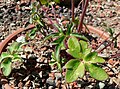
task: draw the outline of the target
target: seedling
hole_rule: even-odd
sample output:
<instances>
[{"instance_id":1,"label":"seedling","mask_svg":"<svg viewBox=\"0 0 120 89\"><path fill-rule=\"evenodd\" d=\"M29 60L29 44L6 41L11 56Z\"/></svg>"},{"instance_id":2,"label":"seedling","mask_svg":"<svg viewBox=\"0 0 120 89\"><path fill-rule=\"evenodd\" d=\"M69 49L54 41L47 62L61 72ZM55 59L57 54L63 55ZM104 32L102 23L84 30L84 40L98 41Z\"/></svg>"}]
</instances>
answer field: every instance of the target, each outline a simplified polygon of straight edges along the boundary
<instances>
[{"instance_id":1,"label":"seedling","mask_svg":"<svg viewBox=\"0 0 120 89\"><path fill-rule=\"evenodd\" d=\"M16 61L18 61L22 62L22 60L19 54L19 51L23 50L21 49L22 43L18 42L15 42L13 43L8 47L7 52L2 52L2 53L0 57L0 66L2 69L2 73L3 71L4 76L9 76L10 72L11 74L12 68L12 63Z\"/></svg>"},{"instance_id":2,"label":"seedling","mask_svg":"<svg viewBox=\"0 0 120 89\"><path fill-rule=\"evenodd\" d=\"M66 49L67 48L66 43L67 39L72 36L78 37L79 38L83 40L87 40L85 41L89 40L84 36L80 34L76 33L74 33L73 29L74 31L74 24L72 23L67 26L67 30L65 30L57 25L58 24L54 24L58 31L55 33L49 34L44 40L44 41L52 38L56 39L52 42L51 43L52 45L56 45L53 60L54 58L54 63L52 60L53 65L55 63L59 64L58 65L59 70L61 70L61 66L62 62L60 62L64 59L61 59L60 54L60 50L62 49Z\"/></svg>"},{"instance_id":3,"label":"seedling","mask_svg":"<svg viewBox=\"0 0 120 89\"><path fill-rule=\"evenodd\" d=\"M107 73L101 68L100 67L100 66L96 64L100 63L104 63L105 61L104 59L98 56L97 52L93 52L92 53L91 48L88 47L88 43L87 42L82 40L78 41L79 40L75 37L70 37L68 40L68 49L65 51L69 54L75 58L76 59L72 59L65 64L66 70L67 68L66 74L66 78L65 76L66 82L71 82L75 81L78 77L83 78L83 77L85 73L85 71L89 72L91 77L92 77L98 80L103 81L101 80L106 80L108 77Z\"/></svg>"}]
</instances>

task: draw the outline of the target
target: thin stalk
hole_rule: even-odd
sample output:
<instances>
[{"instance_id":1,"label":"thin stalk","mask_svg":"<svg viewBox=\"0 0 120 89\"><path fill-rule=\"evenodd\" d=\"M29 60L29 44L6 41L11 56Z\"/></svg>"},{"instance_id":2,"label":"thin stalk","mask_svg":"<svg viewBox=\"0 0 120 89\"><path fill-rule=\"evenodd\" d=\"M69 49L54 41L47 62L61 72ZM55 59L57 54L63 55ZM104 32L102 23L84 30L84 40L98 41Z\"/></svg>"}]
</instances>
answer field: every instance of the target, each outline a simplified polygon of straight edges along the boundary
<instances>
[{"instance_id":1,"label":"thin stalk","mask_svg":"<svg viewBox=\"0 0 120 89\"><path fill-rule=\"evenodd\" d=\"M51 18L50 19L47 13L46 16L48 20L49 20L51 25L52 25L54 29L53 32L56 32L57 30L57 28L55 27L53 22ZM44 7L43 6L42 8L45 13L46 11Z\"/></svg>"},{"instance_id":2,"label":"thin stalk","mask_svg":"<svg viewBox=\"0 0 120 89\"><path fill-rule=\"evenodd\" d=\"M110 55L112 56L108 59L120 57L120 53L118 53L114 55Z\"/></svg>"},{"instance_id":3,"label":"thin stalk","mask_svg":"<svg viewBox=\"0 0 120 89\"><path fill-rule=\"evenodd\" d=\"M72 22L74 22L74 0L71 0L71 4L72 8L71 7L72 13Z\"/></svg>"},{"instance_id":4,"label":"thin stalk","mask_svg":"<svg viewBox=\"0 0 120 89\"><path fill-rule=\"evenodd\" d=\"M105 46L105 47L98 51L98 53L102 52L102 51L112 44L115 39L120 35L120 31L112 40L112 41L109 42L108 45ZM99 45L99 47L100 47L100 46Z\"/></svg>"},{"instance_id":5,"label":"thin stalk","mask_svg":"<svg viewBox=\"0 0 120 89\"><path fill-rule=\"evenodd\" d=\"M86 12L86 8L87 10L89 0L86 0L85 3L82 13L81 17L79 21L80 22L78 26L78 33L80 33L82 29L83 20Z\"/></svg>"}]
</instances>

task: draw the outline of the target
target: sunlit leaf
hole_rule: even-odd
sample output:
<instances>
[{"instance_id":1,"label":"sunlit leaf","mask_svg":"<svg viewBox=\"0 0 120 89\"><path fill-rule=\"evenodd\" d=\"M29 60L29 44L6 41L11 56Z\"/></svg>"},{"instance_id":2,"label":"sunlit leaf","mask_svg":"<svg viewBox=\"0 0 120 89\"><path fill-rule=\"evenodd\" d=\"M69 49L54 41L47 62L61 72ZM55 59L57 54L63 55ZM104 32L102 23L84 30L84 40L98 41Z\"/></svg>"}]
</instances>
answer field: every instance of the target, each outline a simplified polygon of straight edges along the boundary
<instances>
[{"instance_id":1,"label":"sunlit leaf","mask_svg":"<svg viewBox=\"0 0 120 89\"><path fill-rule=\"evenodd\" d=\"M41 4L47 4L49 2L46 0L40 0Z\"/></svg>"},{"instance_id":2,"label":"sunlit leaf","mask_svg":"<svg viewBox=\"0 0 120 89\"><path fill-rule=\"evenodd\" d=\"M16 42L12 43L8 48L8 51L12 54L17 51L19 50L20 46L22 43L18 42Z\"/></svg>"},{"instance_id":3,"label":"sunlit leaf","mask_svg":"<svg viewBox=\"0 0 120 89\"><path fill-rule=\"evenodd\" d=\"M60 3L60 0L54 0L54 2L59 3Z\"/></svg>"},{"instance_id":4,"label":"sunlit leaf","mask_svg":"<svg viewBox=\"0 0 120 89\"><path fill-rule=\"evenodd\" d=\"M86 51L84 50L88 48L88 43L86 41L80 40L80 49L82 50L79 50L83 53Z\"/></svg>"},{"instance_id":5,"label":"sunlit leaf","mask_svg":"<svg viewBox=\"0 0 120 89\"><path fill-rule=\"evenodd\" d=\"M81 53L76 51L76 50L67 49L66 52L75 58L78 59L82 58L82 54Z\"/></svg>"},{"instance_id":6,"label":"sunlit leaf","mask_svg":"<svg viewBox=\"0 0 120 89\"><path fill-rule=\"evenodd\" d=\"M98 80L102 81L107 79L108 77L107 73L104 71L106 70L104 70L98 66L94 64L88 64L87 67L90 73L90 76Z\"/></svg>"},{"instance_id":7,"label":"sunlit leaf","mask_svg":"<svg viewBox=\"0 0 120 89\"><path fill-rule=\"evenodd\" d=\"M10 74L12 69L12 65L11 58L6 58L1 64L2 71L4 75L5 76L9 76L9 74Z\"/></svg>"},{"instance_id":8,"label":"sunlit leaf","mask_svg":"<svg viewBox=\"0 0 120 89\"><path fill-rule=\"evenodd\" d=\"M78 39L74 37L70 37L68 40L68 48L71 50L75 50L76 52L80 52L80 45Z\"/></svg>"},{"instance_id":9,"label":"sunlit leaf","mask_svg":"<svg viewBox=\"0 0 120 89\"><path fill-rule=\"evenodd\" d=\"M106 61L104 59L98 56L97 52L93 52L89 53L85 58L85 61L90 61L92 63L104 63Z\"/></svg>"},{"instance_id":10,"label":"sunlit leaf","mask_svg":"<svg viewBox=\"0 0 120 89\"><path fill-rule=\"evenodd\" d=\"M1 63L4 59L9 58L13 58L13 56L6 52L2 52L1 56L0 57L0 61Z\"/></svg>"},{"instance_id":11,"label":"sunlit leaf","mask_svg":"<svg viewBox=\"0 0 120 89\"><path fill-rule=\"evenodd\" d=\"M13 57L12 62L18 61L22 61L21 56L18 54L13 54L14 59Z\"/></svg>"},{"instance_id":12,"label":"sunlit leaf","mask_svg":"<svg viewBox=\"0 0 120 89\"><path fill-rule=\"evenodd\" d=\"M85 58L85 62L86 61L96 60L95 59L97 55L97 52L93 52L89 53Z\"/></svg>"},{"instance_id":13,"label":"sunlit leaf","mask_svg":"<svg viewBox=\"0 0 120 89\"><path fill-rule=\"evenodd\" d=\"M66 77L65 75L66 82L71 82L75 81L78 77L82 77L81 78L84 76L85 70L84 64L81 62L79 61L81 60L73 59L69 61L68 62L65 66L67 68Z\"/></svg>"}]
</instances>

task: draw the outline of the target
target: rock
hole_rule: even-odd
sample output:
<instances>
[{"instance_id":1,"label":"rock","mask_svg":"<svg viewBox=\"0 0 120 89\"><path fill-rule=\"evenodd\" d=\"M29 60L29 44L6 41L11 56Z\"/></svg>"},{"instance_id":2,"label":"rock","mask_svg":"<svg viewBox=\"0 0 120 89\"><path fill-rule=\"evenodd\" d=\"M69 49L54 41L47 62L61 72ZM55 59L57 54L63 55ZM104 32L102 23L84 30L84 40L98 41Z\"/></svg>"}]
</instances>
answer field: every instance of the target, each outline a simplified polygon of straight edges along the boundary
<instances>
[{"instance_id":1,"label":"rock","mask_svg":"<svg viewBox=\"0 0 120 89\"><path fill-rule=\"evenodd\" d=\"M99 88L102 89L105 87L105 84L101 82L99 82Z\"/></svg>"},{"instance_id":2,"label":"rock","mask_svg":"<svg viewBox=\"0 0 120 89\"><path fill-rule=\"evenodd\" d=\"M46 84L48 84L50 86L55 86L56 85L55 80L54 80L50 77L46 80Z\"/></svg>"}]
</instances>

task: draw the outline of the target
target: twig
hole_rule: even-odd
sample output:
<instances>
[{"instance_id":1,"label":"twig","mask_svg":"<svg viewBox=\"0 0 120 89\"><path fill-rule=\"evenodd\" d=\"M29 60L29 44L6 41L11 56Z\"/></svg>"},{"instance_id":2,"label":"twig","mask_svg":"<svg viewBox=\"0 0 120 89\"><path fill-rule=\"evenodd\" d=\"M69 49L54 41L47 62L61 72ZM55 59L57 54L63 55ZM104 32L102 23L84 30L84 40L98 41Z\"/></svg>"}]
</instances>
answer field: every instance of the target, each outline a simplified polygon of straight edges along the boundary
<instances>
[{"instance_id":1,"label":"twig","mask_svg":"<svg viewBox=\"0 0 120 89\"><path fill-rule=\"evenodd\" d=\"M120 53L118 53L114 55L110 55L112 56L108 59L120 57Z\"/></svg>"},{"instance_id":2,"label":"twig","mask_svg":"<svg viewBox=\"0 0 120 89\"><path fill-rule=\"evenodd\" d=\"M57 29L54 25L53 20L52 22L51 18L48 18L50 17L46 14L47 19L49 20L51 25L53 26L54 30L52 31L56 32L57 30ZM43 6L42 8L45 13L46 11L44 7Z\"/></svg>"},{"instance_id":3,"label":"twig","mask_svg":"<svg viewBox=\"0 0 120 89\"><path fill-rule=\"evenodd\" d=\"M71 4L72 8L71 7L72 13L72 22L74 22L74 0L71 0Z\"/></svg>"},{"instance_id":4,"label":"twig","mask_svg":"<svg viewBox=\"0 0 120 89\"><path fill-rule=\"evenodd\" d=\"M80 20L80 22L78 26L78 33L81 32L82 28L83 21L86 11L88 4L89 0L86 0L85 3L82 13Z\"/></svg>"},{"instance_id":5,"label":"twig","mask_svg":"<svg viewBox=\"0 0 120 89\"><path fill-rule=\"evenodd\" d=\"M112 40L112 41L109 42L105 47L100 50L98 50L98 54L99 53L105 49L112 44L115 39L120 35L120 31ZM103 43L104 43L104 42L103 41ZM99 45L99 47L100 47L100 46Z\"/></svg>"}]
</instances>

